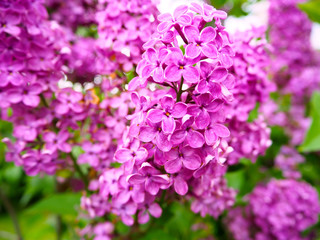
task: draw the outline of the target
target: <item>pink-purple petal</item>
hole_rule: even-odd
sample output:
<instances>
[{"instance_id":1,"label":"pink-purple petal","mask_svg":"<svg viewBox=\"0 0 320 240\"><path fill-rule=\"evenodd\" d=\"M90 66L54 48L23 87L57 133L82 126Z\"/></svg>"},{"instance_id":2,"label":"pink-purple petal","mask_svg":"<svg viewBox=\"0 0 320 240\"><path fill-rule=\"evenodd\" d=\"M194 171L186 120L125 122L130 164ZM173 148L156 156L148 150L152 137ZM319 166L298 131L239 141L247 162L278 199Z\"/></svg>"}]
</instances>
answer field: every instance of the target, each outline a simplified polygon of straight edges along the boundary
<instances>
[{"instance_id":1,"label":"pink-purple petal","mask_svg":"<svg viewBox=\"0 0 320 240\"><path fill-rule=\"evenodd\" d=\"M159 204L157 203L152 203L149 207L149 209L148 209L150 213L153 217L158 218L161 216L162 212L162 210Z\"/></svg>"},{"instance_id":2,"label":"pink-purple petal","mask_svg":"<svg viewBox=\"0 0 320 240\"><path fill-rule=\"evenodd\" d=\"M186 66L184 69L182 74L186 82L191 83L197 83L199 81L200 75L199 70L195 67L190 66Z\"/></svg>"},{"instance_id":3,"label":"pink-purple petal","mask_svg":"<svg viewBox=\"0 0 320 240\"><path fill-rule=\"evenodd\" d=\"M176 125L174 118L169 116L170 117L167 117L165 116L162 121L162 129L165 134L172 134L174 132Z\"/></svg>"},{"instance_id":4,"label":"pink-purple petal","mask_svg":"<svg viewBox=\"0 0 320 240\"><path fill-rule=\"evenodd\" d=\"M207 43L214 40L216 36L216 32L214 28L209 26L205 28L201 31L200 35L200 39L202 41L200 42Z\"/></svg>"},{"instance_id":5,"label":"pink-purple petal","mask_svg":"<svg viewBox=\"0 0 320 240\"><path fill-rule=\"evenodd\" d=\"M207 112L204 108L195 119L195 123L198 128L201 129L205 129L210 123L210 116L208 112Z\"/></svg>"},{"instance_id":6,"label":"pink-purple petal","mask_svg":"<svg viewBox=\"0 0 320 240\"><path fill-rule=\"evenodd\" d=\"M140 130L139 139L144 142L149 142L151 141L156 137L157 129L156 129L152 127L146 126L144 126L140 128Z\"/></svg>"},{"instance_id":7,"label":"pink-purple petal","mask_svg":"<svg viewBox=\"0 0 320 240\"><path fill-rule=\"evenodd\" d=\"M187 45L185 50L186 52L186 56L190 58L197 58L201 53L201 48L194 43L191 43Z\"/></svg>"},{"instance_id":8,"label":"pink-purple petal","mask_svg":"<svg viewBox=\"0 0 320 240\"><path fill-rule=\"evenodd\" d=\"M218 57L218 53L217 49L214 45L210 44L206 44L202 46L201 49L203 53L206 57L211 58L213 59Z\"/></svg>"},{"instance_id":9,"label":"pink-purple petal","mask_svg":"<svg viewBox=\"0 0 320 240\"><path fill-rule=\"evenodd\" d=\"M205 140L202 134L197 131L190 130L188 133L187 138L188 144L193 148L198 148L202 147L205 142Z\"/></svg>"},{"instance_id":10,"label":"pink-purple petal","mask_svg":"<svg viewBox=\"0 0 320 240\"><path fill-rule=\"evenodd\" d=\"M134 185L143 183L144 181L145 183L146 178L143 176L139 174L132 174L133 175L129 175L127 178L127 182Z\"/></svg>"},{"instance_id":11,"label":"pink-purple petal","mask_svg":"<svg viewBox=\"0 0 320 240\"><path fill-rule=\"evenodd\" d=\"M187 111L187 105L185 103L179 102L175 104L172 110L172 111L171 115L176 118L181 118L186 115Z\"/></svg>"},{"instance_id":12,"label":"pink-purple petal","mask_svg":"<svg viewBox=\"0 0 320 240\"><path fill-rule=\"evenodd\" d=\"M146 191L150 193L152 195L156 195L159 191L159 184L153 181L151 180L153 179L148 178L150 179L147 179L145 183L145 187Z\"/></svg>"},{"instance_id":13,"label":"pink-purple petal","mask_svg":"<svg viewBox=\"0 0 320 240\"><path fill-rule=\"evenodd\" d=\"M188 186L184 179L183 178L178 176L174 180L174 188L175 190L178 194L183 196L184 195L188 192Z\"/></svg>"},{"instance_id":14,"label":"pink-purple petal","mask_svg":"<svg viewBox=\"0 0 320 240\"><path fill-rule=\"evenodd\" d=\"M167 172L172 174L173 173L179 172L182 167L182 162L180 158L175 158L177 159L170 160L166 162L164 166L166 171Z\"/></svg>"},{"instance_id":15,"label":"pink-purple petal","mask_svg":"<svg viewBox=\"0 0 320 240\"><path fill-rule=\"evenodd\" d=\"M225 137L229 137L230 136L230 132L228 128L225 126L221 124L215 124L211 127L217 136L225 138Z\"/></svg>"},{"instance_id":16,"label":"pink-purple petal","mask_svg":"<svg viewBox=\"0 0 320 240\"><path fill-rule=\"evenodd\" d=\"M192 26L187 26L185 27L184 28L184 32L188 41L190 42L188 43L195 43L196 39L197 41L199 37L199 31L196 27Z\"/></svg>"},{"instance_id":17,"label":"pink-purple petal","mask_svg":"<svg viewBox=\"0 0 320 240\"><path fill-rule=\"evenodd\" d=\"M194 170L198 169L201 165L201 158L197 155L195 154L184 158L183 160L183 164L186 168L190 170Z\"/></svg>"},{"instance_id":18,"label":"pink-purple petal","mask_svg":"<svg viewBox=\"0 0 320 240\"><path fill-rule=\"evenodd\" d=\"M161 122L164 116L163 111L162 111L158 109L153 109L149 110L149 111L147 115L147 119L151 121L152 123L156 123Z\"/></svg>"},{"instance_id":19,"label":"pink-purple petal","mask_svg":"<svg viewBox=\"0 0 320 240\"><path fill-rule=\"evenodd\" d=\"M164 75L167 80L171 82L176 82L181 80L182 73L181 69L176 65L172 64L168 66L165 70Z\"/></svg>"},{"instance_id":20,"label":"pink-purple petal","mask_svg":"<svg viewBox=\"0 0 320 240\"><path fill-rule=\"evenodd\" d=\"M123 163L124 163L132 159L133 158L132 153L130 150L124 148L122 149L117 150L115 154L115 158L118 162Z\"/></svg>"}]
</instances>

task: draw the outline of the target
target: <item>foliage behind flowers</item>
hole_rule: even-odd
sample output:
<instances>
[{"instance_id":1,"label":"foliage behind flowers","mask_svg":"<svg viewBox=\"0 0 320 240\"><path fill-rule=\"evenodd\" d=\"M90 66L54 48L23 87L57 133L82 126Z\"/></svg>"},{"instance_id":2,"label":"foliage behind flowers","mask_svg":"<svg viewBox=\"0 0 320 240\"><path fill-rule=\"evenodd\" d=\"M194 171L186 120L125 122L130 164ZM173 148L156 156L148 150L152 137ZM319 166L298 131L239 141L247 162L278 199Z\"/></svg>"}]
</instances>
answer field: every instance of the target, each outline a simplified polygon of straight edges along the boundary
<instances>
[{"instance_id":1,"label":"foliage behind flowers","mask_svg":"<svg viewBox=\"0 0 320 240\"><path fill-rule=\"evenodd\" d=\"M5 160L23 169L3 162L0 191L1 205L11 218L18 239L52 239L44 235L29 236L23 220L49 212L58 239L237 239L315 239L320 236L317 222L320 209L317 191L313 186L318 184L319 157L316 153L302 154L298 152L310 123L309 115L314 118L311 128L316 126L317 106L314 102L309 106L312 93L319 88L319 54L309 45L311 24L306 15L297 8L296 1L270 1L269 25L232 34L222 25L228 14L207 4L193 3L177 7L172 14L159 14L154 0L123 0L118 2L106 0L48 1L11 0L0 3L0 97L2 142L6 144ZM38 181L41 187L28 189L32 185L26 184L26 191L19 189L13 195L9 188L14 185L23 186L24 181ZM10 172L21 171L15 181L10 180ZM54 195L43 198L47 186ZM304 145L313 140L308 132ZM6 229L0 228L0 240L3 232L10 235ZM297 23L287 27L287 20Z\"/></svg>"}]
</instances>

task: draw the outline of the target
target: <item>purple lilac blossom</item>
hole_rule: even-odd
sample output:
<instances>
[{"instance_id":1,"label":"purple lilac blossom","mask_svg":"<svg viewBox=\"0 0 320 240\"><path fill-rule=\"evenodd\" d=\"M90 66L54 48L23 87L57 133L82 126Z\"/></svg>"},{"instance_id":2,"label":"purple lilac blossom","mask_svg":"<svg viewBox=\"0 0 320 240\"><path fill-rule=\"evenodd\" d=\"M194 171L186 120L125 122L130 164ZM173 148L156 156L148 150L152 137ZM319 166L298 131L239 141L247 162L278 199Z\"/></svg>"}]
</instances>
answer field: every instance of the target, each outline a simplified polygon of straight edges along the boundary
<instances>
[{"instance_id":1,"label":"purple lilac blossom","mask_svg":"<svg viewBox=\"0 0 320 240\"><path fill-rule=\"evenodd\" d=\"M298 240L311 239L310 236L302 237L302 232L317 222L320 211L320 207L318 193L313 187L306 183L293 180L272 180L266 185L257 186L252 193L247 196L248 204L244 209L238 207L230 211L226 222L232 235L236 240L259 239L275 239L279 240L292 239Z\"/></svg>"},{"instance_id":2,"label":"purple lilac blossom","mask_svg":"<svg viewBox=\"0 0 320 240\"><path fill-rule=\"evenodd\" d=\"M184 5L177 8L173 17L169 14L163 14L158 17L159 22L158 33L154 34L144 46L145 52L137 67L138 76L130 81L128 90L135 91L131 95L132 101L136 107L135 111L128 118L131 122L129 129L125 133L123 139L115 154L115 160L123 165L117 172L117 179L125 178L131 189L154 197L145 199L144 204L128 199L128 193L125 199L119 198L128 186L116 184L109 185L102 181L99 188L102 193L114 200L116 207L115 214L119 214L126 224L134 224L130 214L138 212L138 221L145 223L149 218L149 214L155 217L159 217L162 209L154 203L162 191L172 189L181 196L192 194L192 210L204 216L208 214L217 217L226 209L234 204L235 190L228 188L223 176L227 168L221 166L230 153L230 149L225 140L231 134L225 124L226 115L224 107L233 99L231 91L233 85L229 83L233 77L229 71L234 56L228 34L220 23L220 17L225 18L225 14L205 4L193 4L190 8ZM200 76L210 76L211 72L211 77L204 80L208 86L198 91L201 80ZM184 54L178 46L178 39L182 39L184 48L189 49L188 54ZM205 27L205 22L215 21L216 27ZM133 206L128 209L119 203L119 200ZM152 90L152 84L158 85L161 89ZM111 168L102 176L110 176ZM205 17L196 13L205 11ZM209 70L203 68L206 64L210 66ZM109 178L102 177L100 180ZM144 206L147 202L148 208Z\"/></svg>"}]
</instances>

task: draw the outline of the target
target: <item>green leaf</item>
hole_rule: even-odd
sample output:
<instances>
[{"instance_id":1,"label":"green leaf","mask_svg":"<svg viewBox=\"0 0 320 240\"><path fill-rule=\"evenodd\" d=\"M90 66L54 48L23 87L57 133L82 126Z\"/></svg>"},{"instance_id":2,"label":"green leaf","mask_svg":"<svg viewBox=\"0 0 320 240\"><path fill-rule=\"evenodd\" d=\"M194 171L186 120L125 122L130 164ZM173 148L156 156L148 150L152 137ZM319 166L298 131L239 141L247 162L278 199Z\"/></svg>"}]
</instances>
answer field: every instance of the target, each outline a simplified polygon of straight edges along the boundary
<instances>
[{"instance_id":1,"label":"green leaf","mask_svg":"<svg viewBox=\"0 0 320 240\"><path fill-rule=\"evenodd\" d=\"M239 171L231 172L227 172L225 176L227 180L228 186L238 190L241 188L244 182L244 170L237 170Z\"/></svg>"},{"instance_id":2,"label":"green leaf","mask_svg":"<svg viewBox=\"0 0 320 240\"><path fill-rule=\"evenodd\" d=\"M312 97L311 102L311 113L312 123L306 135L303 143L299 148L300 151L304 152L319 151L320 149L320 94L319 92L315 92Z\"/></svg>"},{"instance_id":3,"label":"green leaf","mask_svg":"<svg viewBox=\"0 0 320 240\"><path fill-rule=\"evenodd\" d=\"M301 10L305 12L312 21L320 23L320 0L312 0L307 2L299 4L298 5L298 6Z\"/></svg>"},{"instance_id":4,"label":"green leaf","mask_svg":"<svg viewBox=\"0 0 320 240\"><path fill-rule=\"evenodd\" d=\"M173 238L171 235L160 229L157 229L147 232L145 236L139 239L142 240L160 240L158 239L165 240L174 240L177 238Z\"/></svg>"},{"instance_id":5,"label":"green leaf","mask_svg":"<svg viewBox=\"0 0 320 240\"><path fill-rule=\"evenodd\" d=\"M66 193L62 194L58 194L45 198L29 208L27 211L30 213L38 212L39 213L43 213L67 215L76 215L78 214L77 207L79 207L81 194L73 193Z\"/></svg>"},{"instance_id":6,"label":"green leaf","mask_svg":"<svg viewBox=\"0 0 320 240\"><path fill-rule=\"evenodd\" d=\"M20 199L21 204L24 206L28 205L32 200L37 198L37 196L45 195L54 192L55 188L55 181L53 176L47 176L39 177L41 176L36 176L34 177L28 177L25 181L26 186L25 187L22 197Z\"/></svg>"},{"instance_id":7,"label":"green leaf","mask_svg":"<svg viewBox=\"0 0 320 240\"><path fill-rule=\"evenodd\" d=\"M78 158L81 154L85 153L85 151L81 148L83 147L78 146L74 146L72 149L72 154L77 160Z\"/></svg>"},{"instance_id":8,"label":"green leaf","mask_svg":"<svg viewBox=\"0 0 320 240\"><path fill-rule=\"evenodd\" d=\"M251 111L249 114L248 118L248 122L252 122L256 119L258 118L259 112L258 112L260 104L258 103L256 103L255 108L252 110Z\"/></svg>"}]
</instances>

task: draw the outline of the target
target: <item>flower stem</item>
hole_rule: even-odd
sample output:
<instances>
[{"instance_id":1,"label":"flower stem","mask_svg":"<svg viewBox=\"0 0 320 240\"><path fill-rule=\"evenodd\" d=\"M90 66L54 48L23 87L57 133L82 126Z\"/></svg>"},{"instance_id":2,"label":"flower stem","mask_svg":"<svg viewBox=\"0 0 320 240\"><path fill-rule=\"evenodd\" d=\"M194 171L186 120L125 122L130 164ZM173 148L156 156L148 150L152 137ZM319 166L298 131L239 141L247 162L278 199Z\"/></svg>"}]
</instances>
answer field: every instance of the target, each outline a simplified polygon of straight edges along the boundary
<instances>
[{"instance_id":1,"label":"flower stem","mask_svg":"<svg viewBox=\"0 0 320 240\"><path fill-rule=\"evenodd\" d=\"M174 27L179 34L183 40L185 44L188 44L188 41L185 36L181 29L180 25L179 24L175 24L177 25L174 25Z\"/></svg>"},{"instance_id":2,"label":"flower stem","mask_svg":"<svg viewBox=\"0 0 320 240\"><path fill-rule=\"evenodd\" d=\"M18 235L18 240L23 240L23 239L20 227L16 213L12 205L9 200L5 194L0 187L0 198L4 205L4 206L6 209L12 220L16 234Z\"/></svg>"},{"instance_id":3,"label":"flower stem","mask_svg":"<svg viewBox=\"0 0 320 240\"><path fill-rule=\"evenodd\" d=\"M77 161L75 157L71 154L70 155L70 159L71 157L75 170L77 171L81 178L85 186L86 191L88 192L88 180L87 178L83 172L80 167L77 163Z\"/></svg>"},{"instance_id":4,"label":"flower stem","mask_svg":"<svg viewBox=\"0 0 320 240\"><path fill-rule=\"evenodd\" d=\"M182 76L180 83L179 90L177 94L177 101L178 103L181 99L181 97L183 90L182 92L183 81L184 83L184 79Z\"/></svg>"},{"instance_id":5,"label":"flower stem","mask_svg":"<svg viewBox=\"0 0 320 240\"><path fill-rule=\"evenodd\" d=\"M40 97L41 101L45 107L49 108L49 106L43 94L40 94Z\"/></svg>"}]
</instances>

